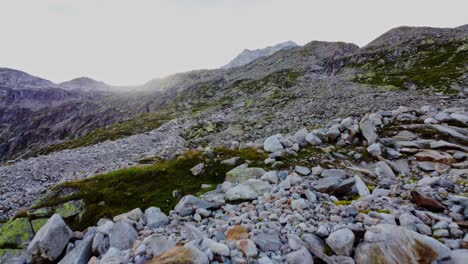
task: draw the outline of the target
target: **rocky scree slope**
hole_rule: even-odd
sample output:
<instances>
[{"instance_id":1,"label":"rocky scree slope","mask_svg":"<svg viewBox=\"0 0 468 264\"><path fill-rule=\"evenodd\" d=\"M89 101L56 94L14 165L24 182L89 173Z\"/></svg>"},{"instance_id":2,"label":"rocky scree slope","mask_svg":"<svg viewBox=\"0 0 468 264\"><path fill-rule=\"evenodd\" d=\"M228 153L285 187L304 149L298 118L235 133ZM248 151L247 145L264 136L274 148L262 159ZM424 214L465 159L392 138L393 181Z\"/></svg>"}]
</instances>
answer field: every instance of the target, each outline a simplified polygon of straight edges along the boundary
<instances>
[{"instance_id":1,"label":"rocky scree slope","mask_svg":"<svg viewBox=\"0 0 468 264\"><path fill-rule=\"evenodd\" d=\"M309 130L305 128L288 135L277 134L266 138L258 152L269 153L262 165L237 158L229 158L221 163L237 166L226 173L224 182L211 191L202 194L184 196L168 214L155 207L135 209L108 219L100 219L95 225L80 232L73 232L62 218L65 214L60 210L47 220L35 219L32 225L37 232L29 243L12 256L10 250L4 257L4 261L23 263L46 261L63 263L320 263L464 263L468 255L468 200L467 196L468 114L464 108L437 109L428 105L417 109L402 107L392 111L378 111L359 118L352 116L333 120L326 127ZM208 173L210 160L215 157L213 148L202 149L206 158L189 170L194 179ZM15 221L28 221L18 217Z\"/></svg>"}]
</instances>

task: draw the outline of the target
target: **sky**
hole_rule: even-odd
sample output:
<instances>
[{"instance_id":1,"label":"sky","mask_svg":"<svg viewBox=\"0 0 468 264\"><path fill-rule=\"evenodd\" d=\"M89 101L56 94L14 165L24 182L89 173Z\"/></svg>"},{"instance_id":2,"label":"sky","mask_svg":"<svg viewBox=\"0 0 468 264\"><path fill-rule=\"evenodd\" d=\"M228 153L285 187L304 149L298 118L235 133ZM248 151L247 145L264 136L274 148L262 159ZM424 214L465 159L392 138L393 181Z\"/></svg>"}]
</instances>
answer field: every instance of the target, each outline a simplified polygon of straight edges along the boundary
<instances>
[{"instance_id":1,"label":"sky","mask_svg":"<svg viewBox=\"0 0 468 264\"><path fill-rule=\"evenodd\" d=\"M290 40L302 45L314 40L351 42L363 46L391 28L404 25L409 26L454 27L468 23L468 0L394 0L390 1L372 0L321 0L127 0L0 0L0 66L18 69L55 82L62 82L78 77L85 76L116 85L135 85L144 83L150 79L188 70L217 68L227 63L243 50L260 48Z\"/></svg>"}]
</instances>

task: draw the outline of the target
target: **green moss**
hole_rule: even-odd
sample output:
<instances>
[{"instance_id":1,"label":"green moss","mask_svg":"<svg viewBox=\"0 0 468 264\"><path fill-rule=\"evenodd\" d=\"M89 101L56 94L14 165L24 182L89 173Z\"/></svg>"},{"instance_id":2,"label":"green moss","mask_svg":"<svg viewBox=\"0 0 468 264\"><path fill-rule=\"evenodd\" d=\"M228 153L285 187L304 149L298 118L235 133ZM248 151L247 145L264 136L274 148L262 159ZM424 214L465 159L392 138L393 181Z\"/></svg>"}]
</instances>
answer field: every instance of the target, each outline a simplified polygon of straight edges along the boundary
<instances>
[{"instance_id":1,"label":"green moss","mask_svg":"<svg viewBox=\"0 0 468 264\"><path fill-rule=\"evenodd\" d=\"M37 232L45 223L48 219L43 219L32 221L32 225L27 218L16 218L4 224L0 228L0 249L18 249L23 248L24 244L30 240L33 236L34 232Z\"/></svg>"},{"instance_id":2,"label":"green moss","mask_svg":"<svg viewBox=\"0 0 468 264\"><path fill-rule=\"evenodd\" d=\"M261 166L267 155L255 149L232 150L224 148L216 148L209 155L198 151L190 151L175 159L161 161L151 166L141 167L132 167L80 180L67 182L60 184L55 187L31 209L59 206L69 201L84 200L84 209L79 218L74 218L67 221L75 231L95 224L99 218L110 217L126 212L138 207L143 210L151 206L159 207L166 213L174 207L178 201L172 194L173 190L178 190L182 195L195 194L201 191L201 184L211 184L215 186L224 181L226 172L235 167L221 164L221 161L233 157L240 157L242 162L249 160L253 166ZM205 170L196 177L191 174L190 169L201 162L205 163Z\"/></svg>"},{"instance_id":3,"label":"green moss","mask_svg":"<svg viewBox=\"0 0 468 264\"><path fill-rule=\"evenodd\" d=\"M387 209L378 209L377 211L378 213L391 214L391 211Z\"/></svg>"},{"instance_id":4,"label":"green moss","mask_svg":"<svg viewBox=\"0 0 468 264\"><path fill-rule=\"evenodd\" d=\"M341 201L337 201L336 200L335 205L339 206L341 205L346 206L351 205L353 200L339 200Z\"/></svg>"},{"instance_id":5,"label":"green moss","mask_svg":"<svg viewBox=\"0 0 468 264\"><path fill-rule=\"evenodd\" d=\"M19 254L24 250L20 249L1 249L0 247L0 257L7 255L7 254L12 255L17 255Z\"/></svg>"},{"instance_id":6,"label":"green moss","mask_svg":"<svg viewBox=\"0 0 468 264\"><path fill-rule=\"evenodd\" d=\"M296 85L297 81L303 74L302 72L297 70L291 69L284 69L286 70L281 70L270 74L258 80L243 80L236 84L235 88L241 90L250 94L258 92L263 90L266 88L273 86L277 87L281 89L289 88Z\"/></svg>"},{"instance_id":7,"label":"green moss","mask_svg":"<svg viewBox=\"0 0 468 264\"><path fill-rule=\"evenodd\" d=\"M323 253L327 255L327 256L331 256L335 254L333 250L332 251L331 247L326 244L325 245L323 251Z\"/></svg>"},{"instance_id":8,"label":"green moss","mask_svg":"<svg viewBox=\"0 0 468 264\"><path fill-rule=\"evenodd\" d=\"M392 51L385 53L379 53L367 58L364 63L354 64L348 66L361 69L366 73L356 75L354 81L371 85L396 87L400 89L405 89L414 84L417 88L422 89L431 87L438 91L450 94L459 92L451 87L452 82L460 84L460 79L466 71L466 66L468 59L468 54L467 50L463 48L467 43L459 40L441 44L430 41L425 41L418 46L417 50L407 51L403 52L402 55L395 59Z\"/></svg>"}]
</instances>

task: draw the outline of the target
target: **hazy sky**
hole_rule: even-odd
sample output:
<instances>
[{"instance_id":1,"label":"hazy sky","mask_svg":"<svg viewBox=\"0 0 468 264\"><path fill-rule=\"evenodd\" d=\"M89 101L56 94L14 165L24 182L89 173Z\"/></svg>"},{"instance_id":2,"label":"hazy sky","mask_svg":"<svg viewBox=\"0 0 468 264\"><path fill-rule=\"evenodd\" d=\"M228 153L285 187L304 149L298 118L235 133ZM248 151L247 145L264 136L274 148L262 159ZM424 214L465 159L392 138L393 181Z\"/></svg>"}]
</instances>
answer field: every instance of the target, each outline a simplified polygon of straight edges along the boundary
<instances>
[{"instance_id":1,"label":"hazy sky","mask_svg":"<svg viewBox=\"0 0 468 264\"><path fill-rule=\"evenodd\" d=\"M58 82L82 76L87 76L113 84L139 84L160 76L193 69L216 68L226 63L245 48L254 49L289 40L304 44L312 40L343 41L355 43L362 46L391 28L402 25L418 26L453 27L468 23L468 0L394 0L390 1L368 0L329 0L325 1L299 0L143 0L124 1L114 0L0 0L0 67L11 67Z\"/></svg>"}]
</instances>

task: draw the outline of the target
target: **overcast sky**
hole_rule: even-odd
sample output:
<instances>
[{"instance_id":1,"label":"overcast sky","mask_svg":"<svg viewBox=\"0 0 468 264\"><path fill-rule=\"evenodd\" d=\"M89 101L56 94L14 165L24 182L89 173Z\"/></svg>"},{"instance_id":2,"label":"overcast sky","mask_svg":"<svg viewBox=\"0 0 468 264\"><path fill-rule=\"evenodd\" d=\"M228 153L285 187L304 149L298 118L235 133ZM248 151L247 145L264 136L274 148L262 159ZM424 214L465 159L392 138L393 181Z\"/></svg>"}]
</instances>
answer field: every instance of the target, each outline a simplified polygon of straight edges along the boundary
<instances>
[{"instance_id":1,"label":"overcast sky","mask_svg":"<svg viewBox=\"0 0 468 264\"><path fill-rule=\"evenodd\" d=\"M303 44L313 40L340 41L352 42L362 46L391 28L402 25L444 27L453 27L468 23L468 0L437 1L433 0L396 0L388 1L368 0L344 1L330 0L324 1L302 0L151 0L145 1L94 0L0 0L0 67L15 68L57 82L61 82L77 77L86 76L114 84L141 84L153 78L193 69L216 68L228 62L245 48L254 49L290 40Z\"/></svg>"}]
</instances>

